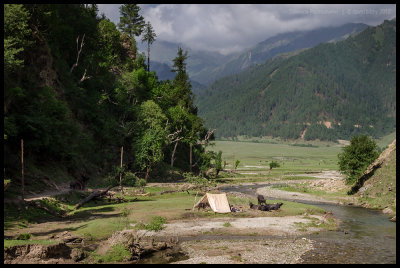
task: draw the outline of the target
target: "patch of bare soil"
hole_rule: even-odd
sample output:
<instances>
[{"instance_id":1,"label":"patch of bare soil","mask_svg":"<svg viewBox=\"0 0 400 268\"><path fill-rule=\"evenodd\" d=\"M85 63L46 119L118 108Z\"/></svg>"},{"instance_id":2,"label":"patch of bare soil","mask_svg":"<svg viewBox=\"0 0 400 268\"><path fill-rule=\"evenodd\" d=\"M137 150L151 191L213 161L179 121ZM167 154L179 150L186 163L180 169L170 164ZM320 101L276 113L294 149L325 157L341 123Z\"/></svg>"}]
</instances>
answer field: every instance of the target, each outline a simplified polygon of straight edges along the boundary
<instances>
[{"instance_id":1,"label":"patch of bare soil","mask_svg":"<svg viewBox=\"0 0 400 268\"><path fill-rule=\"evenodd\" d=\"M225 218L203 219L181 220L165 224L165 228L162 230L157 232L151 231L140 231L142 235L146 236L159 237L174 236L172 237L187 236L193 236L212 233L219 234L246 235L252 234L263 235L283 236L299 234L296 224L299 223L307 224L312 222L311 219L300 216L285 216L281 217L264 217L242 218ZM317 228L310 228L306 231L302 231L301 234L314 232L320 230ZM322 221L324 220L323 216L314 215L312 216Z\"/></svg>"},{"instance_id":2,"label":"patch of bare soil","mask_svg":"<svg viewBox=\"0 0 400 268\"><path fill-rule=\"evenodd\" d=\"M312 241L306 238L280 238L278 239L246 240L220 240L186 241L181 243L182 250L189 256L189 259L176 262L172 264L259 264L270 264L274 263L283 264L293 264L302 262L301 255L313 248Z\"/></svg>"}]
</instances>

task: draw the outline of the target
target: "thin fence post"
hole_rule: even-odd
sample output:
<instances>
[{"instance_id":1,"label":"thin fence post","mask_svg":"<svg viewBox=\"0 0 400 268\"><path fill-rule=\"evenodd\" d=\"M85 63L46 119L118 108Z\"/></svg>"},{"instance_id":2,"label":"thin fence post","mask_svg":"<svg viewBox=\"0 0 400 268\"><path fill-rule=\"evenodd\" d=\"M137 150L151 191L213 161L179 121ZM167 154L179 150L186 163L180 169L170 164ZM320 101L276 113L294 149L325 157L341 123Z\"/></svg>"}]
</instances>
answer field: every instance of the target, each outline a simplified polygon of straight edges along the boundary
<instances>
[{"instance_id":1,"label":"thin fence post","mask_svg":"<svg viewBox=\"0 0 400 268\"><path fill-rule=\"evenodd\" d=\"M123 193L122 184L122 173L123 157L123 145L121 148L121 155L120 168L121 166L120 175L120 188L122 193Z\"/></svg>"}]
</instances>

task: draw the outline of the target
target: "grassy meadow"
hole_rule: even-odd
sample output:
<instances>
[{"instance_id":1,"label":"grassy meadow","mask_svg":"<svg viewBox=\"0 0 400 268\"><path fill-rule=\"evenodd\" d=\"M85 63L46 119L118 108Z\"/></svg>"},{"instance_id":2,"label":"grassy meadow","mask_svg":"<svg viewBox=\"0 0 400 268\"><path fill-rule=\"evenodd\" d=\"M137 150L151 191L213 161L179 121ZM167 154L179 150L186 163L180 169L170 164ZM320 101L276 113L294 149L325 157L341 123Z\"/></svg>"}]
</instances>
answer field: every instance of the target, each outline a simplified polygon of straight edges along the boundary
<instances>
[{"instance_id":1,"label":"grassy meadow","mask_svg":"<svg viewBox=\"0 0 400 268\"><path fill-rule=\"evenodd\" d=\"M337 156L341 151L341 146L330 143L318 145L307 145L275 144L270 143L254 142L215 141L215 146L207 148L215 152L222 151L222 158L227 162L227 168L231 168L236 160L241 160L238 169L258 171L264 171L269 170L269 163L276 160L281 166L272 170L271 174L285 174L310 172L314 172L324 170L338 170L337 160Z\"/></svg>"},{"instance_id":2,"label":"grassy meadow","mask_svg":"<svg viewBox=\"0 0 400 268\"><path fill-rule=\"evenodd\" d=\"M288 174L294 174L308 172L317 172L323 170L338 170L338 159L337 155L341 152L344 145L338 143L318 141L303 141L299 140L293 141L285 141L278 138L273 138L267 137L257 138L239 137L236 141L228 140L220 140L214 141L215 145L207 148L208 150L217 152L222 151L222 157L226 164L227 169L233 168L236 159L240 161L238 168L239 170L248 171L248 175L253 175L262 174L269 169L269 163L272 161L277 161L281 167L272 169L271 174L276 176ZM391 143L396 137L396 131L376 140L378 147L383 148Z\"/></svg>"}]
</instances>

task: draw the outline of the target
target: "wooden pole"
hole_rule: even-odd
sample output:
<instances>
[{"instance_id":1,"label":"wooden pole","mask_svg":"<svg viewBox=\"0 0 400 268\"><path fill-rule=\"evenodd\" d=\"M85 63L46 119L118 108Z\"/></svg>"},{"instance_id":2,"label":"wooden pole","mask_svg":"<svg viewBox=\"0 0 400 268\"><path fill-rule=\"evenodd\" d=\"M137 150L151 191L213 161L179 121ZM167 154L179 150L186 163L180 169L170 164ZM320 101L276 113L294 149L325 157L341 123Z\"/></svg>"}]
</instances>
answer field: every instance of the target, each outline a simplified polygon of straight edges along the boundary
<instances>
[{"instance_id":1,"label":"wooden pole","mask_svg":"<svg viewBox=\"0 0 400 268\"><path fill-rule=\"evenodd\" d=\"M23 139L21 139L21 159L22 175L22 200L24 200L24 168L23 153Z\"/></svg>"},{"instance_id":2,"label":"wooden pole","mask_svg":"<svg viewBox=\"0 0 400 268\"><path fill-rule=\"evenodd\" d=\"M192 172L192 144L190 144L190 155L189 159L190 163L190 172Z\"/></svg>"},{"instance_id":3,"label":"wooden pole","mask_svg":"<svg viewBox=\"0 0 400 268\"><path fill-rule=\"evenodd\" d=\"M120 174L120 186L121 192L123 192L122 185L122 173L123 157L123 145L121 148L121 158L120 165L121 169Z\"/></svg>"}]
</instances>

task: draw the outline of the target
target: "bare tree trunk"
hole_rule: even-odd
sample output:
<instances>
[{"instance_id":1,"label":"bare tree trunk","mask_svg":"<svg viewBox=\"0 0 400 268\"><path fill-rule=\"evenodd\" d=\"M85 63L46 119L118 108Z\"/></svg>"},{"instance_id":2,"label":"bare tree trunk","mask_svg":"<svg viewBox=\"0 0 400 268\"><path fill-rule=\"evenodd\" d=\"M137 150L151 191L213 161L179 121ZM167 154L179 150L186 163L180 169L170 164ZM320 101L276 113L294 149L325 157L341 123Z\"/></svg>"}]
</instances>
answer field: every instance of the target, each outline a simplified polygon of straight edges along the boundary
<instances>
[{"instance_id":1,"label":"bare tree trunk","mask_svg":"<svg viewBox=\"0 0 400 268\"><path fill-rule=\"evenodd\" d=\"M121 158L120 165L121 169L120 174L120 189L123 194L122 183L122 172L123 156L123 145L121 148Z\"/></svg>"},{"instance_id":2,"label":"bare tree trunk","mask_svg":"<svg viewBox=\"0 0 400 268\"><path fill-rule=\"evenodd\" d=\"M150 42L148 42L148 67L147 65L148 69L148 73L150 70Z\"/></svg>"},{"instance_id":3,"label":"bare tree trunk","mask_svg":"<svg viewBox=\"0 0 400 268\"><path fill-rule=\"evenodd\" d=\"M149 175L150 168L147 166L146 169L145 181L147 182Z\"/></svg>"},{"instance_id":4,"label":"bare tree trunk","mask_svg":"<svg viewBox=\"0 0 400 268\"><path fill-rule=\"evenodd\" d=\"M21 170L22 174L22 200L24 200L24 168L23 153L24 155L23 150L23 139L21 139L21 162L22 172Z\"/></svg>"},{"instance_id":5,"label":"bare tree trunk","mask_svg":"<svg viewBox=\"0 0 400 268\"><path fill-rule=\"evenodd\" d=\"M192 172L192 149L193 145L191 143L190 146L190 155L189 159L190 163L190 172Z\"/></svg>"},{"instance_id":6,"label":"bare tree trunk","mask_svg":"<svg viewBox=\"0 0 400 268\"><path fill-rule=\"evenodd\" d=\"M171 157L171 169L173 166L175 158L174 157L178 143L178 141L177 141L174 146L174 147Z\"/></svg>"}]
</instances>

